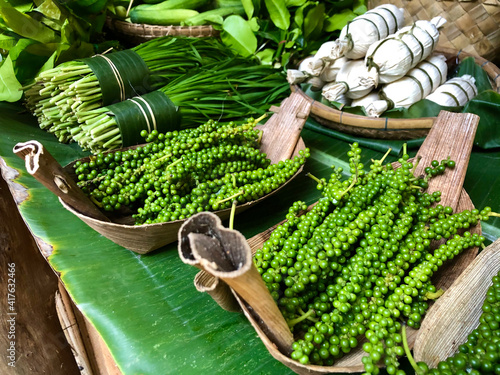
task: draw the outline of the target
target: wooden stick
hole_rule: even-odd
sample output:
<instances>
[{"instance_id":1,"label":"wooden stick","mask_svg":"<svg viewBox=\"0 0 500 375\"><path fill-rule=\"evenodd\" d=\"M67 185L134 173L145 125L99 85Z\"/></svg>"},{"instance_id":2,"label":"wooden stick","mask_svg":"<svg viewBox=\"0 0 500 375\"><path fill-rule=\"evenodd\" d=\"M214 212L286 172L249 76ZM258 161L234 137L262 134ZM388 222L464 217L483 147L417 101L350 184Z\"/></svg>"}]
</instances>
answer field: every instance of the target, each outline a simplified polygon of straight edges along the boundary
<instances>
[{"instance_id":1,"label":"wooden stick","mask_svg":"<svg viewBox=\"0 0 500 375\"><path fill-rule=\"evenodd\" d=\"M262 128L263 134L260 150L266 153L271 162L275 163L292 157L295 148L300 138L300 134L309 115L311 104L305 97L297 93L293 93L286 99L285 99L279 109L272 107L277 112L262 126L256 128Z\"/></svg>"}]
</instances>

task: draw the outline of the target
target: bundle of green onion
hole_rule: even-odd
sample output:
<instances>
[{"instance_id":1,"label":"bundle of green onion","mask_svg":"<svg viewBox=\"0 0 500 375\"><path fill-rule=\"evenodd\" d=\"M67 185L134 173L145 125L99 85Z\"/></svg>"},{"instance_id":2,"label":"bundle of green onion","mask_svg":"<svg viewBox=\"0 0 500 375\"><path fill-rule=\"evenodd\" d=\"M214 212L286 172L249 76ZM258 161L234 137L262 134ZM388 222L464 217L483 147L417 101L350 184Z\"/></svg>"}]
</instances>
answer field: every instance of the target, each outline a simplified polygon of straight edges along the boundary
<instances>
[{"instance_id":1,"label":"bundle of green onion","mask_svg":"<svg viewBox=\"0 0 500 375\"><path fill-rule=\"evenodd\" d=\"M25 89L26 105L38 119L40 127L55 134L60 142L70 142L79 131L76 113L82 111L87 111L120 101L132 96L140 95L163 86L169 81L184 74L193 68L229 58L233 55L229 49L213 38L162 37L151 40L129 50L97 56L88 59L67 62L41 73L32 85Z\"/></svg>"},{"instance_id":2,"label":"bundle of green onion","mask_svg":"<svg viewBox=\"0 0 500 375\"><path fill-rule=\"evenodd\" d=\"M159 112L151 111L151 105L143 104L151 93L142 97L134 98L124 103L78 112L77 117L81 124L78 133L73 136L83 149L88 149L95 153L131 145L129 141L124 141L123 132L129 133L136 126L135 135L138 139L142 128L135 125L131 116L119 115L125 105L138 113L141 121L145 118L148 124L156 121L166 131L197 126L211 118L223 121L250 115L261 115L267 112L271 104L277 104L289 94L289 87L285 74L269 66L261 65L243 58L232 58L225 61L215 63L194 69L187 74L176 78L154 92L158 96L162 97L172 105L157 105ZM168 124L163 112L172 110L172 106L181 115L178 123ZM171 113L172 122L176 122L175 115ZM139 105L142 105L142 115L139 111ZM120 125L120 117L124 119Z\"/></svg>"}]
</instances>

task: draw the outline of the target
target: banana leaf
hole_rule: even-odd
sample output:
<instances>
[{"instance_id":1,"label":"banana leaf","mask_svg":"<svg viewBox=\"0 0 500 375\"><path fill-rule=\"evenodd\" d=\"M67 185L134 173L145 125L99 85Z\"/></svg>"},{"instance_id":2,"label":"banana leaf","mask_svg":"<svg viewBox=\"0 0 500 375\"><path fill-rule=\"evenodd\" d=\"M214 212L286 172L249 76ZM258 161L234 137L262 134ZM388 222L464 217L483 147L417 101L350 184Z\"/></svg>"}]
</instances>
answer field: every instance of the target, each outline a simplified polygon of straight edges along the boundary
<instances>
[{"instance_id":1,"label":"banana leaf","mask_svg":"<svg viewBox=\"0 0 500 375\"><path fill-rule=\"evenodd\" d=\"M27 190L27 197L17 205L32 234L49 245L47 253L49 263L59 275L70 295L82 312L97 329L123 374L237 374L292 374L289 369L271 357L243 314L231 313L221 309L210 297L195 290L193 278L197 270L182 263L177 254L176 244L169 245L150 254L140 256L113 243L88 227L60 205L58 199L26 172L23 161L11 152L16 143L36 139L63 165L86 155L78 146L61 144L51 135L40 130L31 116L18 104L0 103L0 110L3 115L0 124L0 165L12 189L22 186ZM264 230L283 219L291 203L299 199L312 203L318 196L315 183L303 173L263 206L257 206L237 216L234 224L247 238ZM500 200L497 193L500 187L500 152L474 150L464 185L478 208L488 204L496 211L500 211ZM319 177L328 177L333 165L349 170L346 154L349 148L349 141L334 138L306 128L302 135L312 154L304 169ZM500 222L490 221L485 228L489 239L499 235ZM381 157L383 153L372 149L364 149L363 162Z\"/></svg>"}]
</instances>

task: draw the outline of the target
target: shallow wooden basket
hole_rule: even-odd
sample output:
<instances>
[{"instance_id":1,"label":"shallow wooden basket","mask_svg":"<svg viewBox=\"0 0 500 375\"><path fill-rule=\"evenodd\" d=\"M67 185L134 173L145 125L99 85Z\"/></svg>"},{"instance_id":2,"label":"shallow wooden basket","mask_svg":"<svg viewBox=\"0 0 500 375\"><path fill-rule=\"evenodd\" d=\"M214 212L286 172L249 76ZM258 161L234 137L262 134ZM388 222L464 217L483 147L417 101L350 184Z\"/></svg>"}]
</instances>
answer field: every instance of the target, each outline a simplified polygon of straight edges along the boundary
<instances>
[{"instance_id":1,"label":"shallow wooden basket","mask_svg":"<svg viewBox=\"0 0 500 375\"><path fill-rule=\"evenodd\" d=\"M76 179L72 166L76 161L63 168L55 161L39 142L35 141L17 144L13 152L25 160L27 171L58 196L62 206L79 218L89 226L107 238L121 246L140 254L146 254L163 246L176 241L178 230L186 219L154 224L134 225L130 214L119 216L106 215L97 208L75 183ZM264 125L258 126L263 132L260 148L273 163L290 158L306 147L300 135L311 106L299 95L293 94L284 100L279 108L275 107L270 109L275 112ZM235 212L239 213L261 202L274 194L282 188L301 172L302 167L292 178L275 190L260 199L236 206ZM223 209L215 212L222 220L230 217L231 209ZM84 158L80 161L86 161L90 158Z\"/></svg>"},{"instance_id":2,"label":"shallow wooden basket","mask_svg":"<svg viewBox=\"0 0 500 375\"><path fill-rule=\"evenodd\" d=\"M346 133L359 136L371 138L402 140L408 140L426 136L437 118L430 117L411 119L400 119L380 117L381 118L375 118L347 113L312 99L303 92L298 85L291 85L291 91L299 93L309 100L312 106L310 116L323 126ZM490 77L494 90L500 93L500 69L492 63L480 57L474 57L476 61ZM435 52L444 54L447 58L456 61L456 65L465 58L473 55L464 52L458 53L454 50L441 48Z\"/></svg>"},{"instance_id":3,"label":"shallow wooden basket","mask_svg":"<svg viewBox=\"0 0 500 375\"><path fill-rule=\"evenodd\" d=\"M251 256L270 236L274 227L247 240L239 240L236 234L220 226L220 222L200 214L180 228L179 234L179 255L183 262L202 269L195 278L195 284L198 291L208 292L219 305L228 311L237 311L237 307L241 309L272 356L299 374L318 374L363 372L364 368L361 359L365 354L359 346L332 366L304 365L290 358L292 335L266 287L262 287L262 279L252 262ZM434 178L429 183L429 191L442 191L441 204L451 206L456 211L475 208L466 191L462 188L475 134L479 120L478 116L471 114L458 114L442 111L438 117L435 124L416 155L421 158L414 175L421 175L425 167L434 159L441 160L450 157L456 161L456 168ZM446 291L465 269L476 257L478 249L472 248L459 255L443 267L442 271L433 276L435 286ZM414 346L416 336L419 331L408 329L408 340L410 347ZM470 231L481 234L480 223ZM427 316L433 314L435 304L428 311ZM207 230L208 222L212 222L213 230ZM208 238L213 232L222 233ZM236 302L231 302L230 293ZM419 349L415 343L415 349L417 353ZM423 321L424 327L428 318Z\"/></svg>"},{"instance_id":4,"label":"shallow wooden basket","mask_svg":"<svg viewBox=\"0 0 500 375\"><path fill-rule=\"evenodd\" d=\"M156 38L166 36L180 36L196 38L209 37L219 37L219 31L215 29L210 25L192 26L185 26L171 25L167 26L144 24L139 24L108 17L106 20L106 26L111 30L118 34L131 38L133 43L141 43Z\"/></svg>"}]
</instances>

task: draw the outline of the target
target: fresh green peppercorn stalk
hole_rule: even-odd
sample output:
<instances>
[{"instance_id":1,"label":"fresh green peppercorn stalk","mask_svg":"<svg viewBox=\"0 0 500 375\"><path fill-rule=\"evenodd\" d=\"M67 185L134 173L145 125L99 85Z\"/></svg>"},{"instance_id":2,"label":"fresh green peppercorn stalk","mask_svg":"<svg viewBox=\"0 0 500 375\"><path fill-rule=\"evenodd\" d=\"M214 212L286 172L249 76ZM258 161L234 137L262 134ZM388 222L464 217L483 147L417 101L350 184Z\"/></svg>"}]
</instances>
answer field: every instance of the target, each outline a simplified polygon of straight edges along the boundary
<instances>
[{"instance_id":1,"label":"fresh green peppercorn stalk","mask_svg":"<svg viewBox=\"0 0 500 375\"><path fill-rule=\"evenodd\" d=\"M78 162L74 165L79 187L100 207L105 211L129 211L137 224L151 224L184 219L198 212L231 208L234 202L241 204L258 199L278 188L296 174L309 156L308 149L301 151L297 157L274 164L260 150L261 131L254 128L258 121L250 117L246 123L239 124L235 122L221 123L211 120L198 127L163 134L156 131L142 133L147 143L142 146L122 151L118 150L106 154L100 153L91 157L89 162Z\"/></svg>"},{"instance_id":2,"label":"fresh green peppercorn stalk","mask_svg":"<svg viewBox=\"0 0 500 375\"><path fill-rule=\"evenodd\" d=\"M439 297L440 293L432 284L431 277L443 263L468 248L481 245L484 240L482 236L464 231L489 215L489 210L475 210L454 213L451 208L440 205L440 192L425 192L430 179L455 166L452 160L433 161L422 178L413 176L416 164L410 162L406 149L399 161L402 168L395 169L389 164L383 165L384 159L373 161L368 171L360 161L361 150L355 142L348 153L350 177L342 181L342 170L335 168L328 180L312 177L322 195L312 209L302 214L303 203L297 201L290 209L285 223L277 227L271 236L255 254L255 263L265 282L297 338L293 346L292 358L304 364L331 365L339 358L358 346L360 337L368 341L362 346L367 355L363 358L366 374L378 374L381 362L385 365L389 374L400 374L398 359L404 353L401 334L402 323L418 327L428 307L428 300ZM448 240L432 253L431 241L443 238Z\"/></svg>"}]
</instances>

